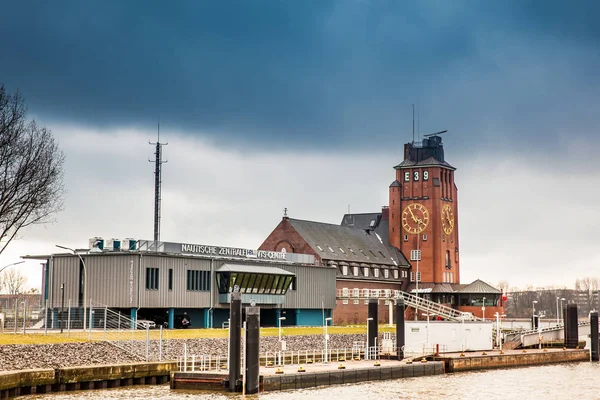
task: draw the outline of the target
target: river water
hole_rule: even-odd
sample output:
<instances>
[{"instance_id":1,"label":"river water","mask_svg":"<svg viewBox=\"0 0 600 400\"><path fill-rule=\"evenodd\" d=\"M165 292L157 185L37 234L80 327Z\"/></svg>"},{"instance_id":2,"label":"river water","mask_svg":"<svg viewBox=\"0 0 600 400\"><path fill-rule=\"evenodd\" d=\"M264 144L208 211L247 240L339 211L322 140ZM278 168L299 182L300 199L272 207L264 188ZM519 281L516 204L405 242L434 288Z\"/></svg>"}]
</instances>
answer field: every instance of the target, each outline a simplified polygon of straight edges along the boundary
<instances>
[{"instance_id":1,"label":"river water","mask_svg":"<svg viewBox=\"0 0 600 400\"><path fill-rule=\"evenodd\" d=\"M600 374L600 363L581 362L577 363L449 374L427 377L410 378L291 391L273 392L247 397L268 400L318 399L325 400L350 400L425 399L440 399L531 400L562 399L568 398L580 400L600 399L600 390L596 387ZM43 399L47 400L80 399L169 399L233 400L243 397L238 394L230 394L203 392L173 391L166 385L159 386L139 386L93 391L85 391L43 395L21 396L21 400Z\"/></svg>"}]
</instances>

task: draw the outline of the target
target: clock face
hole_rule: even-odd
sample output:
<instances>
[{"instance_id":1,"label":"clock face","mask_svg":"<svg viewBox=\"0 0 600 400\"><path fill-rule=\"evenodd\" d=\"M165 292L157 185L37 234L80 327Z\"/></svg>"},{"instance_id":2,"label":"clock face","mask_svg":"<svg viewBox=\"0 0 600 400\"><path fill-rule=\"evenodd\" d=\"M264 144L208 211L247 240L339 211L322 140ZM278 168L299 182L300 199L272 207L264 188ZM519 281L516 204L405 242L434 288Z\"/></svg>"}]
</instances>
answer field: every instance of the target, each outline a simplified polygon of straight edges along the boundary
<instances>
[{"instance_id":1,"label":"clock face","mask_svg":"<svg viewBox=\"0 0 600 400\"><path fill-rule=\"evenodd\" d=\"M429 213L426 207L419 203L413 203L405 207L402 213L402 225L405 231L410 234L417 234L423 232L427 227L429 223Z\"/></svg>"},{"instance_id":2,"label":"clock face","mask_svg":"<svg viewBox=\"0 0 600 400\"><path fill-rule=\"evenodd\" d=\"M451 206L447 204L443 206L441 218L442 220L442 228L444 232L446 235L450 235L452 233L454 226L454 215Z\"/></svg>"}]
</instances>

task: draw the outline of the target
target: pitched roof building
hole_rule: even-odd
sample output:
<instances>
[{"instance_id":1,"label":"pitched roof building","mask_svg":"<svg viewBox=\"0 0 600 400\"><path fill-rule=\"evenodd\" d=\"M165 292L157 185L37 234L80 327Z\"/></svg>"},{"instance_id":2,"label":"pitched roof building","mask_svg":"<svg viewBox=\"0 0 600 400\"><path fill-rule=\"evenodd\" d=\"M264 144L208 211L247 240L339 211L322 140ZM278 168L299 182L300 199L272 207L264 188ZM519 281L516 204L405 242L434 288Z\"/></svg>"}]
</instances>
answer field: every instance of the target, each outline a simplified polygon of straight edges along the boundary
<instances>
[{"instance_id":1,"label":"pitched roof building","mask_svg":"<svg viewBox=\"0 0 600 400\"><path fill-rule=\"evenodd\" d=\"M445 160L442 140L439 134L428 135L422 142L407 143L404 147L404 160L395 167L395 178L389 187L389 205L382 207L381 212L344 215L340 225L293 219L285 216L260 247L261 250L282 251L314 255L320 264L337 267L337 280L338 300L333 314L334 322L353 323L366 321L367 311L361 299L368 297L378 297L381 290L403 290L436 302L448 305L481 317L488 308L488 318L495 312L503 313L500 291L479 279L469 285L460 284L460 258L458 228L458 190L454 180L455 168ZM384 321L386 312L382 307L379 320Z\"/></svg>"}]
</instances>

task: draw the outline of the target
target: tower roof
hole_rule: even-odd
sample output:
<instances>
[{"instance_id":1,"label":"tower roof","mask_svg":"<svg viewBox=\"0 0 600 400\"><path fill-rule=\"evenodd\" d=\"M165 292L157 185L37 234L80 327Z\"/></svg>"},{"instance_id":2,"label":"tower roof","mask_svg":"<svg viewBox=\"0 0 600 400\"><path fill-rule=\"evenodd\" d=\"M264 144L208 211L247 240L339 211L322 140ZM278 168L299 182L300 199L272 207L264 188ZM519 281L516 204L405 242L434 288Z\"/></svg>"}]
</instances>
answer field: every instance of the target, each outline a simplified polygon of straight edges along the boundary
<instances>
[{"instance_id":1,"label":"tower roof","mask_svg":"<svg viewBox=\"0 0 600 400\"><path fill-rule=\"evenodd\" d=\"M441 137L435 134L426 138L421 142L414 142L406 143L404 147L404 158L403 162L396 166L395 169L419 166L439 166L447 168L456 169L444 160L444 151Z\"/></svg>"}]
</instances>

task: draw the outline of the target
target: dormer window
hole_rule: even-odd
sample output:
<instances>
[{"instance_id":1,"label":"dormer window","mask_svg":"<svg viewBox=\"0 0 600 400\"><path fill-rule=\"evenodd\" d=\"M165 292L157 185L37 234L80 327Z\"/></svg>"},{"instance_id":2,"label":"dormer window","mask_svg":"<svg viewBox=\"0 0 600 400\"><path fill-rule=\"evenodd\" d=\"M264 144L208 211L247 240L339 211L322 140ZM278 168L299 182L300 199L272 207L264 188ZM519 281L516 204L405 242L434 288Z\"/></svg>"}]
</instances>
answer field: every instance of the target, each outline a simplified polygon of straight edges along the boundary
<instances>
[{"instance_id":1,"label":"dormer window","mask_svg":"<svg viewBox=\"0 0 600 400\"><path fill-rule=\"evenodd\" d=\"M389 278L389 271L388 269L385 269L383 270L384 278Z\"/></svg>"},{"instance_id":2,"label":"dormer window","mask_svg":"<svg viewBox=\"0 0 600 400\"><path fill-rule=\"evenodd\" d=\"M378 278L379 276L379 268L375 268L374 267L373 272L374 277Z\"/></svg>"},{"instance_id":3,"label":"dormer window","mask_svg":"<svg viewBox=\"0 0 600 400\"><path fill-rule=\"evenodd\" d=\"M339 246L339 250L344 254L346 254L344 250L340 247Z\"/></svg>"},{"instance_id":4,"label":"dormer window","mask_svg":"<svg viewBox=\"0 0 600 400\"><path fill-rule=\"evenodd\" d=\"M353 266L353 274L354 276L358 276L359 271L359 267L355 266L354 268Z\"/></svg>"},{"instance_id":5,"label":"dormer window","mask_svg":"<svg viewBox=\"0 0 600 400\"><path fill-rule=\"evenodd\" d=\"M399 274L398 270L393 270L393 273L394 279L398 279L399 278Z\"/></svg>"},{"instance_id":6,"label":"dormer window","mask_svg":"<svg viewBox=\"0 0 600 400\"><path fill-rule=\"evenodd\" d=\"M369 268L367 267L363 267L363 273L365 277L368 277L369 275Z\"/></svg>"},{"instance_id":7,"label":"dormer window","mask_svg":"<svg viewBox=\"0 0 600 400\"><path fill-rule=\"evenodd\" d=\"M348 266L346 265L342 265L342 275L348 275Z\"/></svg>"},{"instance_id":8,"label":"dormer window","mask_svg":"<svg viewBox=\"0 0 600 400\"><path fill-rule=\"evenodd\" d=\"M334 251L329 245L328 248L333 254L334 252Z\"/></svg>"},{"instance_id":9,"label":"dormer window","mask_svg":"<svg viewBox=\"0 0 600 400\"><path fill-rule=\"evenodd\" d=\"M320 250L318 251L323 251L323 248L319 245L317 245L317 248Z\"/></svg>"}]
</instances>

